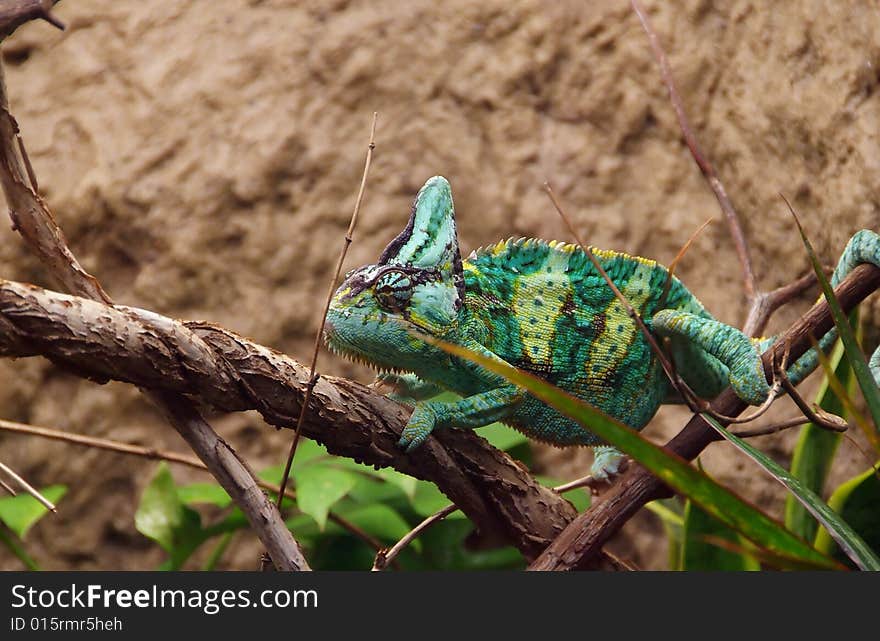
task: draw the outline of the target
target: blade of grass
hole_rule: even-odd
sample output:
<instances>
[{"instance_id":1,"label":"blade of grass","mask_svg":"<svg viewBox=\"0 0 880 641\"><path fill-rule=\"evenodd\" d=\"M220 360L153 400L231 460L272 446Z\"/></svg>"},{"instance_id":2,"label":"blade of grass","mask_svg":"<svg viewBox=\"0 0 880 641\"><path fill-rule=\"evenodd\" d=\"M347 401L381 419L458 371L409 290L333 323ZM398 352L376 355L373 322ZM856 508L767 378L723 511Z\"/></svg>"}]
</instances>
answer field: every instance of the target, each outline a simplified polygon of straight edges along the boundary
<instances>
[{"instance_id":1,"label":"blade of grass","mask_svg":"<svg viewBox=\"0 0 880 641\"><path fill-rule=\"evenodd\" d=\"M828 505L853 527L875 551L880 550L880 493L880 461L873 467L840 485L829 498ZM835 556L836 548L830 533L823 527L817 533L815 543L816 549Z\"/></svg>"},{"instance_id":2,"label":"blade of grass","mask_svg":"<svg viewBox=\"0 0 880 641\"><path fill-rule=\"evenodd\" d=\"M860 536L812 490L766 455L742 439L735 436L710 417L704 417L720 435L746 454L789 490L826 529L850 559L862 570L880 571L880 560Z\"/></svg>"},{"instance_id":3,"label":"blade of grass","mask_svg":"<svg viewBox=\"0 0 880 641\"><path fill-rule=\"evenodd\" d=\"M866 359L857 342L846 316L843 312L830 284L808 238L798 218L790 204L783 197L794 218L811 263L826 299L841 340L844 346L846 354L863 394L876 428L880 427L880 391L872 375Z\"/></svg>"},{"instance_id":4,"label":"blade of grass","mask_svg":"<svg viewBox=\"0 0 880 641\"><path fill-rule=\"evenodd\" d=\"M782 524L763 513L726 488L722 487L681 458L666 451L642 437L639 433L606 415L590 405L543 380L500 361L491 359L460 346L448 343L419 333L419 338L452 354L475 363L517 385L633 458L670 487L691 499L712 515L756 544L770 551L817 563L834 569L839 565L784 528Z\"/></svg>"},{"instance_id":5,"label":"blade of grass","mask_svg":"<svg viewBox=\"0 0 880 641\"><path fill-rule=\"evenodd\" d=\"M808 423L801 429L790 467L791 473L815 493L821 494L835 454L841 440L841 434L820 428L814 424ZM808 510L790 493L786 496L785 513L785 525L789 529L806 540L813 540L819 525ZM830 387L828 374L823 378L816 399L817 404L826 411L843 416L843 404ZM842 383L846 386L852 371L847 361L843 357L844 351L841 341L837 342L830 358L830 365Z\"/></svg>"}]
</instances>

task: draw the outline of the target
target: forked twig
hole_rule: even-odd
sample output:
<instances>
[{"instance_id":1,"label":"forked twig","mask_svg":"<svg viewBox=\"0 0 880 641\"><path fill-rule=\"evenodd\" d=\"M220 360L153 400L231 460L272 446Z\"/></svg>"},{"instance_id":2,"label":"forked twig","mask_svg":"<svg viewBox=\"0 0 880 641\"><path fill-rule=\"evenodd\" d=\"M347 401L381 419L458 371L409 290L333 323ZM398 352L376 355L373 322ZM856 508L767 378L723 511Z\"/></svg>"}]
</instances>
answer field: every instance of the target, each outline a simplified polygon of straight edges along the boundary
<instances>
[{"instance_id":1,"label":"forked twig","mask_svg":"<svg viewBox=\"0 0 880 641\"><path fill-rule=\"evenodd\" d=\"M167 450L163 450L107 439L71 433L60 430L0 419L0 431L34 436L129 455L183 465L203 471L209 471L206 465L196 457ZM382 549L382 543L346 519L331 511L327 519L336 523L377 550ZM274 494L281 494L280 486L257 478L257 482L260 487ZM295 491L287 488L284 493L285 498L296 500ZM0 479L0 484L8 488L14 496L15 492Z\"/></svg>"},{"instance_id":2,"label":"forked twig","mask_svg":"<svg viewBox=\"0 0 880 641\"><path fill-rule=\"evenodd\" d=\"M28 482L2 462L0 462L0 471L4 472L15 481L29 494L49 510L53 512L57 512L56 508L52 502L45 497L35 488L28 483Z\"/></svg>"}]
</instances>

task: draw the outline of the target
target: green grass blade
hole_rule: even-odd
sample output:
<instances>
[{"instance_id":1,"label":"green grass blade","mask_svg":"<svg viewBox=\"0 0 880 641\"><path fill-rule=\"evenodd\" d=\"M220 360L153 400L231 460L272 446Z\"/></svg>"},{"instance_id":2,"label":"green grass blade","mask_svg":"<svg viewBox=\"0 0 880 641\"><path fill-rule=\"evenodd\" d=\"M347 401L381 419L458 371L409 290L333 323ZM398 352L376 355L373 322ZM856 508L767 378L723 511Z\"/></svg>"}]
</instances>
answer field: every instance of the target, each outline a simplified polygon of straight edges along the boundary
<instances>
[{"instance_id":1,"label":"green grass blade","mask_svg":"<svg viewBox=\"0 0 880 641\"><path fill-rule=\"evenodd\" d=\"M669 500L655 500L645 505L646 509L654 513L660 520L666 534L668 549L667 563L670 570L681 570L681 558L684 520L682 514L670 507L669 501L678 500L674 498ZM680 509L676 504L675 509Z\"/></svg>"},{"instance_id":2,"label":"green grass blade","mask_svg":"<svg viewBox=\"0 0 880 641\"><path fill-rule=\"evenodd\" d=\"M851 327L839 303L816 255L811 244L795 215L795 220L810 260L830 309L836 327L845 349L846 356L849 361L861 389L876 429L880 428L880 391L872 375L866 359L857 342ZM877 446L878 442L872 439L872 443Z\"/></svg>"},{"instance_id":3,"label":"green grass blade","mask_svg":"<svg viewBox=\"0 0 880 641\"><path fill-rule=\"evenodd\" d=\"M10 532L0 523L0 543L4 546L17 558L23 563L28 570L39 572L40 568L36 561L26 552L15 535Z\"/></svg>"},{"instance_id":4,"label":"green grass blade","mask_svg":"<svg viewBox=\"0 0 880 641\"><path fill-rule=\"evenodd\" d=\"M857 531L874 551L880 551L880 476L880 461L874 467L840 485L832 494L828 502L829 506ZM837 551L830 533L824 528L817 533L815 544L816 548L830 555Z\"/></svg>"},{"instance_id":5,"label":"green grass blade","mask_svg":"<svg viewBox=\"0 0 880 641\"><path fill-rule=\"evenodd\" d=\"M852 561L863 570L880 570L880 560L860 536L833 510L814 492L804 485L801 480L795 477L762 452L729 432L713 419L704 415L707 421L727 440L750 457L790 491L825 528Z\"/></svg>"},{"instance_id":6,"label":"green grass blade","mask_svg":"<svg viewBox=\"0 0 880 641\"><path fill-rule=\"evenodd\" d=\"M842 438L842 434L823 429L809 422L801 429L790 467L792 475L800 480L804 485L817 494L821 494L836 451ZM818 524L803 504L790 493L786 496L785 513L785 524L788 529L806 540L812 540L816 535ZM840 416L844 415L843 403L831 389L827 374L823 379L816 397L816 402L822 409ZM843 344L838 340L830 358L832 368L844 387L848 387L852 370L845 358Z\"/></svg>"},{"instance_id":7,"label":"green grass blade","mask_svg":"<svg viewBox=\"0 0 880 641\"><path fill-rule=\"evenodd\" d=\"M588 404L545 381L502 362L492 360L465 348L444 342L429 336L419 335L420 339L433 344L454 355L471 361L527 390L534 396L580 424L633 458L673 489L685 495L722 522L740 533L757 545L770 551L817 563L829 567L839 567L836 563L784 528L782 524L763 513L680 458L655 445L630 428L620 423Z\"/></svg>"},{"instance_id":8,"label":"green grass blade","mask_svg":"<svg viewBox=\"0 0 880 641\"><path fill-rule=\"evenodd\" d=\"M736 533L690 500L685 505L680 566L683 571L733 571L760 570L760 564L751 556L715 544L713 540L717 539L729 542L742 548L742 541Z\"/></svg>"}]
</instances>

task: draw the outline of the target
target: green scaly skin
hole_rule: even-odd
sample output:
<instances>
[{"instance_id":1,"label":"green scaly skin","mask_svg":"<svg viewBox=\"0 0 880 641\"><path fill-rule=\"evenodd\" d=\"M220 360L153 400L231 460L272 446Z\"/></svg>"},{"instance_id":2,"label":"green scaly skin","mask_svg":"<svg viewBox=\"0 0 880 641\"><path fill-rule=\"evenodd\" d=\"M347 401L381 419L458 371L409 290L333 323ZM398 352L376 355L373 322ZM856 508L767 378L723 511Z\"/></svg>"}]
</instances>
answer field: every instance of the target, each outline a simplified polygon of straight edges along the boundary
<instances>
[{"instance_id":1,"label":"green scaly skin","mask_svg":"<svg viewBox=\"0 0 880 641\"><path fill-rule=\"evenodd\" d=\"M581 249L571 245L532 239L508 240L474 252L463 262L460 256L449 182L439 176L429 179L417 195L407 228L388 245L377 263L351 271L334 296L327 319L325 339L331 349L381 370L381 379L393 385L398 396L418 401L399 443L409 451L421 445L435 428L476 428L499 420L538 440L557 445L590 445L597 449L592 474L604 478L616 472L622 455L584 428L493 373L422 342L413 333L425 334L452 342L537 375L584 400L631 427L639 430L652 418L661 404L678 400L647 341ZM688 385L703 397L713 397L729 384L746 403L760 406L770 393L758 352L772 340L757 341L714 319L674 275L665 298L662 293L669 276L667 269L650 259L593 249L601 265L655 334L668 338L675 366ZM832 278L834 286L861 261L880 265L880 236L864 229L851 239ZM810 352L790 368L789 376L795 384L816 368L817 356ZM463 397L454 403L423 400L448 389ZM875 378L880 380L880 351L871 359ZM820 342L825 348L835 339L832 331Z\"/></svg>"}]
</instances>

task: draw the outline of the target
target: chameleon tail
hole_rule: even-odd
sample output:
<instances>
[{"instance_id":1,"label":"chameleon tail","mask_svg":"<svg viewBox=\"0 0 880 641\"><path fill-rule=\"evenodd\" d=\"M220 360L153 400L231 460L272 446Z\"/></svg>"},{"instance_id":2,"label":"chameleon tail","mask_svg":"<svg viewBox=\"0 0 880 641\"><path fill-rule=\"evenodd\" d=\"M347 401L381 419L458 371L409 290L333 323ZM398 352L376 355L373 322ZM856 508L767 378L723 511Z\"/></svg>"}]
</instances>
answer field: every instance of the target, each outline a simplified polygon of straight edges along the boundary
<instances>
[{"instance_id":1,"label":"chameleon tail","mask_svg":"<svg viewBox=\"0 0 880 641\"><path fill-rule=\"evenodd\" d=\"M867 263L880 267L880 235L870 230L861 230L852 237L846 247L831 278L831 286L836 287L858 264ZM796 385L814 370L818 364L818 356L812 348L790 367L787 373L792 383ZM880 346L869 359L869 366L876 383L880 386ZM819 346L823 351L827 351L836 339L838 335L836 328L832 328L819 342ZM761 344L762 348L772 343L774 339L766 339Z\"/></svg>"}]
</instances>

